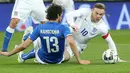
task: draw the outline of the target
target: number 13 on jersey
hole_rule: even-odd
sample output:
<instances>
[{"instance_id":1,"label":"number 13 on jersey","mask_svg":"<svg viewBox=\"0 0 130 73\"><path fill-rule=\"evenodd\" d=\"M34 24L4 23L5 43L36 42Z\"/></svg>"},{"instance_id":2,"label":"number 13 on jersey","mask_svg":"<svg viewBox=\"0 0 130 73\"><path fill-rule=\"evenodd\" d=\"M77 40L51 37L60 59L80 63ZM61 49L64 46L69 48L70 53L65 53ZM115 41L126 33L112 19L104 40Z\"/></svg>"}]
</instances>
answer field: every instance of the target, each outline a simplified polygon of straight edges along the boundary
<instances>
[{"instance_id":1,"label":"number 13 on jersey","mask_svg":"<svg viewBox=\"0 0 130 73\"><path fill-rule=\"evenodd\" d=\"M42 38L46 40L46 44L48 53L58 52L59 50L58 40L57 37L44 37ZM50 45L51 41L53 43L52 46L56 48L52 48L50 47L51 43Z\"/></svg>"}]
</instances>

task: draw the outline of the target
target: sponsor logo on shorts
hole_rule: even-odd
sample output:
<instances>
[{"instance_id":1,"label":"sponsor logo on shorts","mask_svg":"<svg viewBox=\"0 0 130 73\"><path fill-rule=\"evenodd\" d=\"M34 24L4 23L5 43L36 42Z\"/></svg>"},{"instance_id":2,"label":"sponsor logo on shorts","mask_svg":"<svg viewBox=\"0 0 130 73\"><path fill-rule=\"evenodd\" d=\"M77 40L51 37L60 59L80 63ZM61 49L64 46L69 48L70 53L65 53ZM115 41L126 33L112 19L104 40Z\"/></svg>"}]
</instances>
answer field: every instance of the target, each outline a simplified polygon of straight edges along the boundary
<instances>
[{"instance_id":1,"label":"sponsor logo on shorts","mask_svg":"<svg viewBox=\"0 0 130 73\"><path fill-rule=\"evenodd\" d=\"M14 16L18 16L18 12L16 10L14 13Z\"/></svg>"}]
</instances>

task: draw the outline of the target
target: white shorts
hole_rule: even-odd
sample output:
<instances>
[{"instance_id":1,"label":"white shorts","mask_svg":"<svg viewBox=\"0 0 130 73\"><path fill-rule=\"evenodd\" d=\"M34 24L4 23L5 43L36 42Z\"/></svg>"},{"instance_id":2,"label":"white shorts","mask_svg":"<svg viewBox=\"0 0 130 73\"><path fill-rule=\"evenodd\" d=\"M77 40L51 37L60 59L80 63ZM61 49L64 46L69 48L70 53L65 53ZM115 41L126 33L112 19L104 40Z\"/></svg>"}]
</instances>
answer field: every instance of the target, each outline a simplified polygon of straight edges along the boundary
<instances>
[{"instance_id":1,"label":"white shorts","mask_svg":"<svg viewBox=\"0 0 130 73\"><path fill-rule=\"evenodd\" d=\"M43 0L16 0L15 3L12 13L11 19L12 18L18 18L22 21L25 22L26 19L30 16L33 18L34 22L34 23L38 23L44 20L47 20L45 19L46 15L46 11L45 13L46 8L43 2Z\"/></svg>"},{"instance_id":2,"label":"white shorts","mask_svg":"<svg viewBox=\"0 0 130 73\"><path fill-rule=\"evenodd\" d=\"M37 51L40 47L41 49L41 40L39 36L34 42L33 40L34 50L35 51Z\"/></svg>"},{"instance_id":3,"label":"white shorts","mask_svg":"<svg viewBox=\"0 0 130 73\"><path fill-rule=\"evenodd\" d=\"M33 43L34 44L34 50L35 50L35 53L38 49L41 48L41 41L40 38L37 38ZM87 44L79 44L76 42L76 44L78 48L79 53L82 53L87 48ZM67 50L71 58L74 56L74 53L72 51L68 43L67 43L67 41L65 42L65 49ZM62 61L64 60L64 58L63 59ZM64 57L64 56L63 56ZM40 61L40 60L39 60ZM42 63L42 62L41 62Z\"/></svg>"},{"instance_id":4,"label":"white shorts","mask_svg":"<svg viewBox=\"0 0 130 73\"><path fill-rule=\"evenodd\" d=\"M49 64L45 62L41 60L41 59L38 55L38 50L36 50L35 53L35 57L38 63L43 64ZM64 56L61 61L55 64L61 64L62 62L63 60L64 62Z\"/></svg>"}]
</instances>

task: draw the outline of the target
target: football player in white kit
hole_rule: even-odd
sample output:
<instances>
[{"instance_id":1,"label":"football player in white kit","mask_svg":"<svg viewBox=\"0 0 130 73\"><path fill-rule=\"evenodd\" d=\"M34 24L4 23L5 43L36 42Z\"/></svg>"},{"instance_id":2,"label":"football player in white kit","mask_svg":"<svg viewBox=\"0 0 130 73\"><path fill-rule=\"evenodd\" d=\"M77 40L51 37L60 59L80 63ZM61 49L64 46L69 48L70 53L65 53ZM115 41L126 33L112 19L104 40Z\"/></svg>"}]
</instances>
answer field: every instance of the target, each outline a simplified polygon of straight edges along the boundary
<instances>
[{"instance_id":1,"label":"football player in white kit","mask_svg":"<svg viewBox=\"0 0 130 73\"><path fill-rule=\"evenodd\" d=\"M101 36L107 43L109 47L109 49L113 49L117 55L118 56L117 50L114 42L112 39L112 38L109 32L108 33L108 29L102 18L102 17L105 13L106 9L105 5L101 3L96 3L93 8L92 10L89 8L81 8L77 10L67 13L66 16L68 24L73 28L71 29L75 31L73 32L72 33L74 38L77 42L77 44L79 47L79 51L81 52L88 46L86 45L89 41L89 40L97 36L97 35L101 35ZM127 62L123 60L122 60L119 58L118 57L118 62ZM68 49L68 53L69 52L72 57L73 55L72 51Z\"/></svg>"},{"instance_id":2,"label":"football player in white kit","mask_svg":"<svg viewBox=\"0 0 130 73\"><path fill-rule=\"evenodd\" d=\"M15 29L19 21L23 21L24 22L30 15L32 17L35 23L43 22L45 19L46 13L45 12L46 8L43 2L43 0L16 0L13 8L11 19L9 26L6 28L5 37L4 35L4 40L3 44L2 51L7 51L10 40L12 36L15 31Z\"/></svg>"}]
</instances>

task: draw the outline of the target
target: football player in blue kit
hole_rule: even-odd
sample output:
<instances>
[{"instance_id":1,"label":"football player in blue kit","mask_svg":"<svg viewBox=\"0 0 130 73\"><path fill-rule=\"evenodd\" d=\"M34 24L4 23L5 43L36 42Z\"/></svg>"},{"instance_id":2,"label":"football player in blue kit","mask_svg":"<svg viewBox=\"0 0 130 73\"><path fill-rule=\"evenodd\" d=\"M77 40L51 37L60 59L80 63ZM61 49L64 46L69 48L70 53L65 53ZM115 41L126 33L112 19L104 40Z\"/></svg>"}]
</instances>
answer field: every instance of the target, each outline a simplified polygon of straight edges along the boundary
<instances>
[{"instance_id":1,"label":"football player in blue kit","mask_svg":"<svg viewBox=\"0 0 130 73\"><path fill-rule=\"evenodd\" d=\"M19 52L24 50L25 49L34 41L39 37L41 41L41 48L37 49L35 52L35 57L38 63L45 64L59 64L63 61L65 60L65 54L64 56L65 46L65 41L66 39L72 49L73 52L79 64L90 64L90 61L88 60L81 60L79 54L78 50L69 28L67 25L63 25L58 22L60 22L62 18L62 14L63 10L61 6L55 4L51 4L48 8L47 10L47 14L46 18L49 20L44 24L39 24L34 30L28 39L23 42L18 46L11 51L9 52L4 52L0 51L0 55L1 54L5 56L11 56Z\"/></svg>"}]
</instances>

